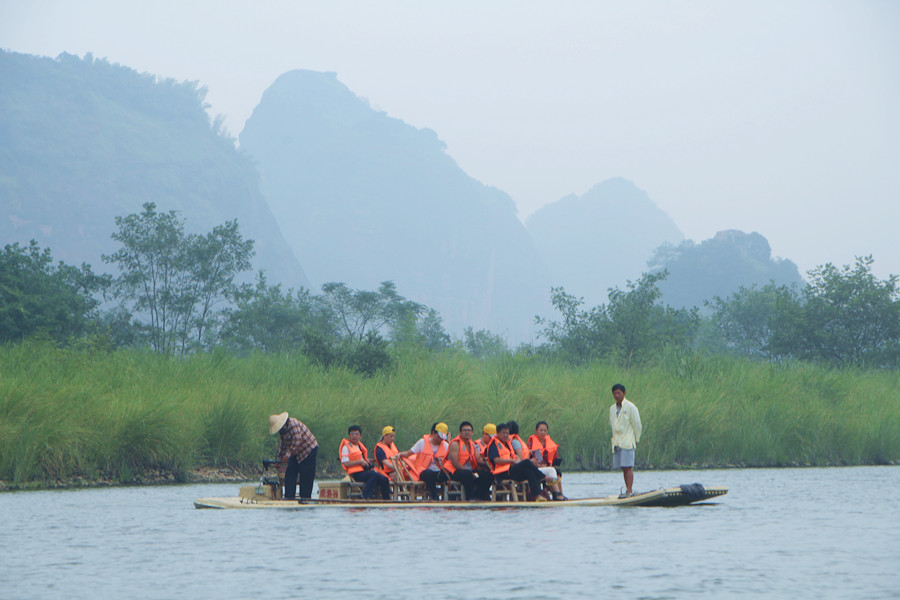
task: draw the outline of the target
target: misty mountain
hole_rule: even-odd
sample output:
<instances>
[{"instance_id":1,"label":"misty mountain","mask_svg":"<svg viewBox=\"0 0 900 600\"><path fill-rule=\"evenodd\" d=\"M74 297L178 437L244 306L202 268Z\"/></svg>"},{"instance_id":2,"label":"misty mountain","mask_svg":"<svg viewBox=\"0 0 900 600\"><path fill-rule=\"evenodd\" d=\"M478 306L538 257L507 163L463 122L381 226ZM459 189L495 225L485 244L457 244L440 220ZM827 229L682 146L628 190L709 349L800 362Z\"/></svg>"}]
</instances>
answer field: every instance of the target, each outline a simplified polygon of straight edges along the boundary
<instances>
[{"instance_id":1,"label":"misty mountain","mask_svg":"<svg viewBox=\"0 0 900 600\"><path fill-rule=\"evenodd\" d=\"M53 59L0 51L0 204L0 239L4 243L36 241L52 250L53 256L70 264L89 263L98 271L110 270L99 257L118 248L110 236L116 228L114 218L141 211L144 202L154 202L160 212L179 210L189 232L206 232L228 220L237 219L243 238L256 240L255 268L265 268L271 280L291 286L309 285L303 270L282 236L259 188L258 175L250 161L235 149L233 141L221 133L217 123L210 123L203 100L206 92L195 83L164 80L87 55L84 59L65 54Z\"/></svg>"},{"instance_id":2,"label":"misty mountain","mask_svg":"<svg viewBox=\"0 0 900 600\"><path fill-rule=\"evenodd\" d=\"M513 342L529 339L534 315L545 310L549 296L549 277L508 195L468 177L445 151L445 146L432 130L416 128L372 108L337 79L336 74L297 70L282 74L265 93L240 135L240 147L257 161L263 191L284 234L314 285L340 280L355 288L375 289L382 280L393 280L401 294L439 310L449 331L458 333L463 327L486 328L505 335Z\"/></svg>"},{"instance_id":3,"label":"misty mountain","mask_svg":"<svg viewBox=\"0 0 900 600\"><path fill-rule=\"evenodd\" d=\"M778 285L802 284L803 280L796 265L792 261L773 257L768 240L760 234L755 232L748 234L738 230L725 230L717 233L713 238L697 243L691 240L687 240L677 245L666 244L657 249L648 264L651 271L667 269L670 275L658 285L664 302L674 307L703 307L704 302L718 296L724 299L743 287L762 286L772 282Z\"/></svg>"},{"instance_id":4,"label":"misty mountain","mask_svg":"<svg viewBox=\"0 0 900 600\"><path fill-rule=\"evenodd\" d=\"M635 281L647 270L646 264L656 248L665 242L678 243L685 237L669 216L655 205L645 192L623 178L613 178L598 184L582 195L570 195L541 208L527 219L526 224L537 248L552 273L552 285L564 287L569 294L584 298L587 307L607 302L607 290L612 287L624 287L627 280Z\"/></svg>"}]
</instances>

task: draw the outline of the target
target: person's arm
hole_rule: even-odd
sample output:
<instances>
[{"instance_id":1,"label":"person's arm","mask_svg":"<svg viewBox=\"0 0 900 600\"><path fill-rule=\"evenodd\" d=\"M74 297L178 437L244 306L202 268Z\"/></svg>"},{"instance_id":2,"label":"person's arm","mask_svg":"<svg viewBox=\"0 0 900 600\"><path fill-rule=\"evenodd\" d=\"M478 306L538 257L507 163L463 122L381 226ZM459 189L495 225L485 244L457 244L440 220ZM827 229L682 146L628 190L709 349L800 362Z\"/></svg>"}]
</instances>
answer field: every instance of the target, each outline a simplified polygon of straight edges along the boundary
<instances>
[{"instance_id":1,"label":"person's arm","mask_svg":"<svg viewBox=\"0 0 900 600\"><path fill-rule=\"evenodd\" d=\"M474 445L476 461L477 465L482 468L486 468L487 470L491 470L491 465L487 458L482 454L477 445Z\"/></svg>"},{"instance_id":2,"label":"person's arm","mask_svg":"<svg viewBox=\"0 0 900 600\"><path fill-rule=\"evenodd\" d=\"M507 464L514 464L520 461L519 460L518 457L512 458L501 458L496 444L492 444L489 450L489 456L491 461L494 465Z\"/></svg>"},{"instance_id":3,"label":"person's arm","mask_svg":"<svg viewBox=\"0 0 900 600\"><path fill-rule=\"evenodd\" d=\"M633 428L635 439L635 445L639 441L641 436L642 430L642 425L637 407L633 405L633 413L632 418Z\"/></svg>"},{"instance_id":4,"label":"person's arm","mask_svg":"<svg viewBox=\"0 0 900 600\"><path fill-rule=\"evenodd\" d=\"M458 442L454 441L449 445L448 454L448 458L450 462L456 470L462 469L463 467L459 461L459 451L460 447Z\"/></svg>"},{"instance_id":5,"label":"person's arm","mask_svg":"<svg viewBox=\"0 0 900 600\"><path fill-rule=\"evenodd\" d=\"M363 458L356 460L351 461L349 458L349 446L343 446L341 453L341 461L342 465L348 468L356 466L361 466L365 467L368 466L368 461Z\"/></svg>"},{"instance_id":6,"label":"person's arm","mask_svg":"<svg viewBox=\"0 0 900 600\"><path fill-rule=\"evenodd\" d=\"M420 439L414 445L410 450L401 452L396 455L399 458L406 458L414 454L421 452L424 447L424 440Z\"/></svg>"}]
</instances>

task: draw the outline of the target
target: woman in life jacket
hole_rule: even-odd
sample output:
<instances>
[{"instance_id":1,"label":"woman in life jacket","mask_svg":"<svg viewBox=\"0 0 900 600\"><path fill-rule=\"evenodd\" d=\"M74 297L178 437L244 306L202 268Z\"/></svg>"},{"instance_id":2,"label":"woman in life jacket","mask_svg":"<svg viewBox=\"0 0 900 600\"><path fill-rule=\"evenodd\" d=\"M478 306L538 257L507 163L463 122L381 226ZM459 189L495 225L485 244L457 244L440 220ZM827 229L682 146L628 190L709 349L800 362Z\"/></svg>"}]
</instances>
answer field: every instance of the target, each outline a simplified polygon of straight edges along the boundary
<instances>
[{"instance_id":1,"label":"woman in life jacket","mask_svg":"<svg viewBox=\"0 0 900 600\"><path fill-rule=\"evenodd\" d=\"M382 438L376 443L375 450L375 462L374 467L376 471L392 480L397 481L397 475L390 459L399 453L394 441L396 432L393 426L385 426L382 431Z\"/></svg>"},{"instance_id":2,"label":"woman in life jacket","mask_svg":"<svg viewBox=\"0 0 900 600\"><path fill-rule=\"evenodd\" d=\"M561 488L561 472L558 466L562 461L558 451L558 446L549 435L549 427L546 421L540 421L536 424L535 433L528 438L528 446L531 452L531 458L546 476L551 469L555 474L555 483L550 484L554 500L566 500Z\"/></svg>"}]
</instances>

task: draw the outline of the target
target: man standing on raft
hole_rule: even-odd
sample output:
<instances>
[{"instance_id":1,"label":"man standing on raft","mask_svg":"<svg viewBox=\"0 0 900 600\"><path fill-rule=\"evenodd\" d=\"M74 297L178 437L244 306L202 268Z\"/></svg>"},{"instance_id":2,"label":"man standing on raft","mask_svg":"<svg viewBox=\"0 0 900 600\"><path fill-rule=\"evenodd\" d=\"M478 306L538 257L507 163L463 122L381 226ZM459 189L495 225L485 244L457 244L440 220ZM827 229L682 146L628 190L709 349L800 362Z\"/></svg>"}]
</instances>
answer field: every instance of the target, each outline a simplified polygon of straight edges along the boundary
<instances>
[{"instance_id":1,"label":"man standing on raft","mask_svg":"<svg viewBox=\"0 0 900 600\"><path fill-rule=\"evenodd\" d=\"M284 494L284 499L295 499L296 489L299 478L299 488L300 498L307 499L311 498L316 468L318 446L316 438L305 425L297 419L289 417L288 412L269 416L269 431L271 435L279 433L281 441L277 456L278 460L282 462L285 489Z\"/></svg>"},{"instance_id":2,"label":"man standing on raft","mask_svg":"<svg viewBox=\"0 0 900 600\"><path fill-rule=\"evenodd\" d=\"M613 469L622 469L626 490L622 497L628 497L634 495L633 488L633 472L636 444L640 439L642 428L640 417L637 407L625 398L625 387L618 383L612 386L612 394L615 400L609 411L609 418L612 431Z\"/></svg>"}]
</instances>

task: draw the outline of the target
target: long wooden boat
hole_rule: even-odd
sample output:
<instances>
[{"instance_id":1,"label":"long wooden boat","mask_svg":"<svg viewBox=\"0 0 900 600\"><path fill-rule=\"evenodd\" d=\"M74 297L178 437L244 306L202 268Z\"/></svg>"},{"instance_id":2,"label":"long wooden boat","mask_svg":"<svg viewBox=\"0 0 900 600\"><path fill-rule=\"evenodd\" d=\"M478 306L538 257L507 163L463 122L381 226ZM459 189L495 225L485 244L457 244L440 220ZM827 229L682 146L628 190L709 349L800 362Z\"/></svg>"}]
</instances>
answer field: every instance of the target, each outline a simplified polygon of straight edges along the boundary
<instances>
[{"instance_id":1,"label":"long wooden boat","mask_svg":"<svg viewBox=\"0 0 900 600\"><path fill-rule=\"evenodd\" d=\"M194 501L195 508L236 509L267 509L304 510L314 508L348 508L371 509L390 508L475 509L547 509L569 506L672 507L688 505L724 495L729 491L725 486L709 487L693 484L688 486L671 487L636 494L628 497L613 496L555 501L468 501L382 500L372 500L337 498L325 498L298 500L275 499L264 494L251 494L243 493L237 497L201 498Z\"/></svg>"}]
</instances>

